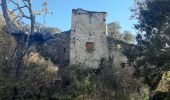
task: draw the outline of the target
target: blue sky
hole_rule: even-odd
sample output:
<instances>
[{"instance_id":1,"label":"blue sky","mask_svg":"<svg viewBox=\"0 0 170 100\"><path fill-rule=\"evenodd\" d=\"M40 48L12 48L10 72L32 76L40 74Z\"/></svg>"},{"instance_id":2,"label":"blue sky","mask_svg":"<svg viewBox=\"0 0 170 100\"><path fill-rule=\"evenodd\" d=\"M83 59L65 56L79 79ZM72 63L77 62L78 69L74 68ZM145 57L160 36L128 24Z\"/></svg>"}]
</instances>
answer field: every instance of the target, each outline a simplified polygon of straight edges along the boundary
<instances>
[{"instance_id":1,"label":"blue sky","mask_svg":"<svg viewBox=\"0 0 170 100\"><path fill-rule=\"evenodd\" d=\"M119 21L122 27L122 31L128 30L134 33L135 35L135 29L133 29L133 24L137 21L133 20L129 20L129 19L132 14L129 9L134 5L134 0L33 0L33 6L34 6L36 10L41 9L41 5L43 1L47 1L48 2L49 10L53 12L53 15L47 15L45 19L47 25L53 27L57 27L61 29L63 31L69 30L71 26L71 13L72 9L81 8L86 10L99 11L104 11L108 13L107 18L107 23L109 23L115 21ZM37 21L43 23L42 16L41 17L37 17Z\"/></svg>"}]
</instances>

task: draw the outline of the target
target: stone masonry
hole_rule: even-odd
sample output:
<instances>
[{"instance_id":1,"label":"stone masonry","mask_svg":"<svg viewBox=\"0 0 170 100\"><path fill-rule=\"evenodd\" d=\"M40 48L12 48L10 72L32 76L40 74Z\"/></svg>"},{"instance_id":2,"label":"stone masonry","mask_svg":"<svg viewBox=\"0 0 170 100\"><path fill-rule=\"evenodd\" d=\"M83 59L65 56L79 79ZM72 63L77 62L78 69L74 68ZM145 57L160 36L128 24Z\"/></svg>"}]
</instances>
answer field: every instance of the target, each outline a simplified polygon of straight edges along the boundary
<instances>
[{"instance_id":1,"label":"stone masonry","mask_svg":"<svg viewBox=\"0 0 170 100\"><path fill-rule=\"evenodd\" d=\"M131 46L123 41L119 41L107 36L106 18L106 12L100 12L88 11L81 9L73 9L72 14L72 23L71 30L59 33L57 33L47 40L43 46L39 46L42 48L39 48L41 54L48 57L56 64L62 67L64 67L75 64L80 64L80 67L87 68L98 68L98 66L102 57L106 58L110 55L113 59L113 66L116 67L120 67L129 66L128 60L126 56L125 56L123 52L127 49L124 48L127 48L132 47Z\"/></svg>"},{"instance_id":2,"label":"stone masonry","mask_svg":"<svg viewBox=\"0 0 170 100\"><path fill-rule=\"evenodd\" d=\"M73 9L72 12L72 22L70 40L70 64L79 64L83 66L93 68L97 68L100 63L100 59L103 57L108 57L107 39L106 32L106 12L100 12L88 11L81 9Z\"/></svg>"}]
</instances>

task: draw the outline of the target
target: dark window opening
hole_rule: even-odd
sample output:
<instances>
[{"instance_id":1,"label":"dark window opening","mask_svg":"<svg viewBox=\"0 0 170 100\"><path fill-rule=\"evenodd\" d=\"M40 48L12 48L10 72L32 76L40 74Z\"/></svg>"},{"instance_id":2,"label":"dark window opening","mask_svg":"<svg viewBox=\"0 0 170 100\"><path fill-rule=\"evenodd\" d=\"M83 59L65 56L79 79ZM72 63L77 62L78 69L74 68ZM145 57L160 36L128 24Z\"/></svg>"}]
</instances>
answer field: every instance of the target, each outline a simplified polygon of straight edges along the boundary
<instances>
[{"instance_id":1,"label":"dark window opening","mask_svg":"<svg viewBox=\"0 0 170 100\"><path fill-rule=\"evenodd\" d=\"M124 68L126 64L125 63L121 63L121 67Z\"/></svg>"},{"instance_id":2,"label":"dark window opening","mask_svg":"<svg viewBox=\"0 0 170 100\"><path fill-rule=\"evenodd\" d=\"M91 12L89 15L89 24L91 24L93 14Z\"/></svg>"},{"instance_id":3,"label":"dark window opening","mask_svg":"<svg viewBox=\"0 0 170 100\"><path fill-rule=\"evenodd\" d=\"M68 58L66 62L69 63L70 61Z\"/></svg>"},{"instance_id":4,"label":"dark window opening","mask_svg":"<svg viewBox=\"0 0 170 100\"><path fill-rule=\"evenodd\" d=\"M85 47L86 47L86 51L94 51L94 43L92 42L86 42Z\"/></svg>"},{"instance_id":5,"label":"dark window opening","mask_svg":"<svg viewBox=\"0 0 170 100\"><path fill-rule=\"evenodd\" d=\"M66 48L63 48L64 54L66 52Z\"/></svg>"},{"instance_id":6,"label":"dark window opening","mask_svg":"<svg viewBox=\"0 0 170 100\"><path fill-rule=\"evenodd\" d=\"M89 20L89 24L91 24L91 17Z\"/></svg>"},{"instance_id":7,"label":"dark window opening","mask_svg":"<svg viewBox=\"0 0 170 100\"><path fill-rule=\"evenodd\" d=\"M103 21L105 22L106 20L104 17Z\"/></svg>"},{"instance_id":8,"label":"dark window opening","mask_svg":"<svg viewBox=\"0 0 170 100\"><path fill-rule=\"evenodd\" d=\"M66 86L70 85L71 81L70 83L70 80L64 80L63 85Z\"/></svg>"}]
</instances>

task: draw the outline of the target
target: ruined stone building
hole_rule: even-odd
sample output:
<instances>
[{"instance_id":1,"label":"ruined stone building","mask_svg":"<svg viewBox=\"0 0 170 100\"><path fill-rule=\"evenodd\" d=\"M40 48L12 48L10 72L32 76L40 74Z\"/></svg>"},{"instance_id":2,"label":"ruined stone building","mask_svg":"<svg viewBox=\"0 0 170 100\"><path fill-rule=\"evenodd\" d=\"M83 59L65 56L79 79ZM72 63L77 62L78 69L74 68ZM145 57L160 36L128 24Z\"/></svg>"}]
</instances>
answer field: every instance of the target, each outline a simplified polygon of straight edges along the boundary
<instances>
[{"instance_id":1,"label":"ruined stone building","mask_svg":"<svg viewBox=\"0 0 170 100\"><path fill-rule=\"evenodd\" d=\"M45 42L49 45L44 45L44 48L48 48L48 50L44 50L42 54L48 54L52 56L52 60L56 62L56 64L60 65L61 66L66 66L74 64L79 64L83 67L97 68L100 63L101 58L106 58L110 56L114 57L113 58L114 66L119 66L124 65L127 61L126 55L125 57L122 52L124 47L126 47L121 44L125 44L121 41L117 41L112 38L107 37L106 32L107 34L106 17L106 12L100 12L88 11L81 9L73 9L72 12L72 17L71 30L66 32L59 33L54 35L53 38Z\"/></svg>"},{"instance_id":2,"label":"ruined stone building","mask_svg":"<svg viewBox=\"0 0 170 100\"><path fill-rule=\"evenodd\" d=\"M70 39L70 64L81 64L82 66L84 65L90 67L98 67L101 58L104 57L108 57L107 39L106 34L106 12L101 12L87 11L80 9L73 9L72 14L72 23Z\"/></svg>"}]
</instances>

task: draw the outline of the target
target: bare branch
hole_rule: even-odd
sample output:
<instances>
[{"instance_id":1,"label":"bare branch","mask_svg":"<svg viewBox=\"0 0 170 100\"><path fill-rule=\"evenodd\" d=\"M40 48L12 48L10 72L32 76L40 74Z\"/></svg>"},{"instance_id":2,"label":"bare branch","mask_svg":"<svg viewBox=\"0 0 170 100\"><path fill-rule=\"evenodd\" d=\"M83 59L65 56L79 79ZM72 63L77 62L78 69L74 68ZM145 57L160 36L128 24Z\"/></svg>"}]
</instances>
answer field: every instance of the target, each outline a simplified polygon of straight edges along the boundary
<instances>
[{"instance_id":1,"label":"bare branch","mask_svg":"<svg viewBox=\"0 0 170 100\"><path fill-rule=\"evenodd\" d=\"M14 18L10 21L15 21L15 23L17 23L19 24L15 24L21 29L22 25L21 26L20 22L22 22L22 19L25 18L30 20L31 24L31 33L29 34L34 34L35 28L35 15L40 15L44 14L43 19L45 19L46 14L51 13L52 15L52 12L49 12L48 8L48 4L49 3L45 2L42 4L43 8L42 10L38 11L33 11L32 6L32 0L8 0L8 1L13 4L16 8L14 8L10 14L12 14L17 11L18 12L20 13L14 16L16 18ZM28 16L26 12L25 14L25 9L29 11L29 15ZM7 0L2 0L6 2ZM16 22L16 20L17 20L19 21Z\"/></svg>"},{"instance_id":2,"label":"bare branch","mask_svg":"<svg viewBox=\"0 0 170 100\"><path fill-rule=\"evenodd\" d=\"M25 8L27 6L24 6L14 9L13 10L10 14L13 13L18 10L21 9Z\"/></svg>"},{"instance_id":3,"label":"bare branch","mask_svg":"<svg viewBox=\"0 0 170 100\"><path fill-rule=\"evenodd\" d=\"M21 13L19 13L13 20L13 21L17 20L17 18L21 17Z\"/></svg>"},{"instance_id":4,"label":"bare branch","mask_svg":"<svg viewBox=\"0 0 170 100\"><path fill-rule=\"evenodd\" d=\"M27 2L23 0L22 0L23 4L28 8L29 8L28 2Z\"/></svg>"},{"instance_id":5,"label":"bare branch","mask_svg":"<svg viewBox=\"0 0 170 100\"><path fill-rule=\"evenodd\" d=\"M8 11L7 3L6 0L1 0L2 6L1 6L4 18L7 24L7 25L12 33L16 33L21 31L20 30L14 23L9 16Z\"/></svg>"},{"instance_id":6,"label":"bare branch","mask_svg":"<svg viewBox=\"0 0 170 100\"><path fill-rule=\"evenodd\" d=\"M28 19L30 19L30 16L25 15L25 14L22 9L23 7L20 7L18 3L17 1L17 3L12 0L8 0L11 2L18 7L15 9L18 9L22 14L22 16ZM26 7L27 7L27 5L23 6Z\"/></svg>"},{"instance_id":7,"label":"bare branch","mask_svg":"<svg viewBox=\"0 0 170 100\"><path fill-rule=\"evenodd\" d=\"M30 14L31 26L31 34L33 34L35 30L35 15L33 13L32 7L31 0L23 0L26 1L28 4L28 9Z\"/></svg>"}]
</instances>

